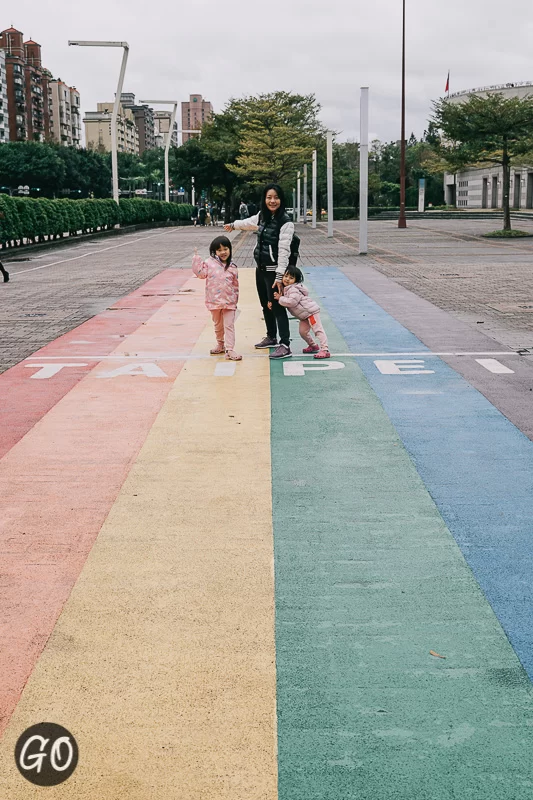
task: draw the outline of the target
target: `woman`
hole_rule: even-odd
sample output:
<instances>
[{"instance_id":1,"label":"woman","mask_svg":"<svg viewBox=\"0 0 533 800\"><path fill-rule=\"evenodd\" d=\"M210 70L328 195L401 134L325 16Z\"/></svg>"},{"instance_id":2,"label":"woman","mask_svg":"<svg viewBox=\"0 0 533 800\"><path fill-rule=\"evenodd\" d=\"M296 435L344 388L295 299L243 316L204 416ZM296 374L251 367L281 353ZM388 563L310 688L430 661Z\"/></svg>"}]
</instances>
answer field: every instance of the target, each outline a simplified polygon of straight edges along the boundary
<instances>
[{"instance_id":1,"label":"woman","mask_svg":"<svg viewBox=\"0 0 533 800\"><path fill-rule=\"evenodd\" d=\"M290 347L289 323L286 309L274 297L273 289L282 294L282 279L289 262L291 244L294 233L294 225L290 220L285 210L285 202L283 190L279 185L272 183L263 188L260 213L242 220L238 220L224 226L225 231L238 230L257 230L257 242L254 252L254 258L257 264L256 275L256 285L259 298L263 311L267 332L262 341L255 345L256 349L277 348L270 355L271 360L293 356ZM278 346L278 332L280 342Z\"/></svg>"}]
</instances>

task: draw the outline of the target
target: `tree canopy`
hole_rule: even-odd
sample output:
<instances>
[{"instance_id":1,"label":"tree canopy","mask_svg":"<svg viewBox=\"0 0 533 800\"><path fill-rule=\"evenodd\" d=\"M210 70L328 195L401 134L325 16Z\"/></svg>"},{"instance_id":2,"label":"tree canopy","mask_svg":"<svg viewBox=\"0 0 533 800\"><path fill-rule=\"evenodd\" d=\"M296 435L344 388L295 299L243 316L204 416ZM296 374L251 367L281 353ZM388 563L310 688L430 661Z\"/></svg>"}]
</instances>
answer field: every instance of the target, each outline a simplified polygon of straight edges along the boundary
<instances>
[{"instance_id":1,"label":"tree canopy","mask_svg":"<svg viewBox=\"0 0 533 800\"><path fill-rule=\"evenodd\" d=\"M438 152L446 164L455 171L468 166L477 166L487 164L497 164L503 167L503 195L504 229L511 229L509 192L511 163L533 152L533 97L519 98L505 98L500 92L483 97L471 94L465 103L451 103L444 98L434 104L433 119L435 124L443 134L437 146Z\"/></svg>"}]
</instances>

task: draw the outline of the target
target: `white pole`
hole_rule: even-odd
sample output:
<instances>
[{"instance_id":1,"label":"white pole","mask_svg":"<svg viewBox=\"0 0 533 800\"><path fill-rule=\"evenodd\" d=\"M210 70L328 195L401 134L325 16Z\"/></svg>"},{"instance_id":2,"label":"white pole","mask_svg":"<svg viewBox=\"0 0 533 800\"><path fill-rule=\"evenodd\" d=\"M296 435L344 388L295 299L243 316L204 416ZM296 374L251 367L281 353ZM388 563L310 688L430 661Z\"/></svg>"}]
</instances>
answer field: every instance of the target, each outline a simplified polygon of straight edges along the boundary
<instances>
[{"instance_id":1,"label":"white pole","mask_svg":"<svg viewBox=\"0 0 533 800\"><path fill-rule=\"evenodd\" d=\"M193 177L191 178L192 186L192 204L194 207L195 203L195 178Z\"/></svg>"},{"instance_id":2,"label":"white pole","mask_svg":"<svg viewBox=\"0 0 533 800\"><path fill-rule=\"evenodd\" d=\"M308 195L307 197L308 190L307 169L309 165L305 164L303 169L304 175L303 181L304 187L304 224L307 224L307 207Z\"/></svg>"},{"instance_id":3,"label":"white pole","mask_svg":"<svg viewBox=\"0 0 533 800\"><path fill-rule=\"evenodd\" d=\"M359 218L359 255L367 254L368 248L368 91L368 87L361 87L360 108L360 184L359 197L360 201Z\"/></svg>"},{"instance_id":4,"label":"white pole","mask_svg":"<svg viewBox=\"0 0 533 800\"><path fill-rule=\"evenodd\" d=\"M297 173L297 218L296 216L297 222L301 222L301 187L300 176L301 174L299 170Z\"/></svg>"},{"instance_id":5,"label":"white pole","mask_svg":"<svg viewBox=\"0 0 533 800\"><path fill-rule=\"evenodd\" d=\"M173 106L173 110L171 116L169 130L165 147L165 198L166 202L170 202L169 173L169 152L171 140L173 132L177 109L177 101Z\"/></svg>"},{"instance_id":6,"label":"white pole","mask_svg":"<svg viewBox=\"0 0 533 800\"><path fill-rule=\"evenodd\" d=\"M328 216L328 232L327 236L330 238L333 237L333 155L332 147L333 141L333 133L330 131L327 132L327 194Z\"/></svg>"},{"instance_id":7,"label":"white pole","mask_svg":"<svg viewBox=\"0 0 533 800\"><path fill-rule=\"evenodd\" d=\"M317 222L317 153L316 148L313 152L312 163L312 228L315 229Z\"/></svg>"},{"instance_id":8,"label":"white pole","mask_svg":"<svg viewBox=\"0 0 533 800\"><path fill-rule=\"evenodd\" d=\"M129 47L125 43L123 46L123 55L121 67L113 109L111 123L112 170L113 198L118 205L119 202L119 189L118 166L117 143L117 124L118 114L124 78L129 51Z\"/></svg>"},{"instance_id":9,"label":"white pole","mask_svg":"<svg viewBox=\"0 0 533 800\"><path fill-rule=\"evenodd\" d=\"M293 222L297 221L296 220L296 190L294 187L292 191L293 199Z\"/></svg>"}]
</instances>

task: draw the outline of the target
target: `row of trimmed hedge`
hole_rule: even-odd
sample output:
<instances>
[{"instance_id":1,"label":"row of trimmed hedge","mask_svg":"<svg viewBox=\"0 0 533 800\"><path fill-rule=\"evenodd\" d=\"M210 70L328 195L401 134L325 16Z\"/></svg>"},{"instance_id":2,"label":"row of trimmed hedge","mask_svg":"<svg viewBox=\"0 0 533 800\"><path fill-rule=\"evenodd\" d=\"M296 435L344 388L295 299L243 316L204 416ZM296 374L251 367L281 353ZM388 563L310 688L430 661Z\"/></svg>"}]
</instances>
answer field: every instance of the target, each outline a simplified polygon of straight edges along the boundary
<instances>
[{"instance_id":1,"label":"row of trimmed hedge","mask_svg":"<svg viewBox=\"0 0 533 800\"><path fill-rule=\"evenodd\" d=\"M172 221L179 222L190 222L192 206L188 204L167 203L163 201L140 199L120 199L120 206L110 199L87 199L79 200L14 197L0 194L0 243L3 248L16 246L25 243L62 238L64 234L73 235L111 228L118 224L123 225Z\"/></svg>"},{"instance_id":2,"label":"row of trimmed hedge","mask_svg":"<svg viewBox=\"0 0 533 800\"><path fill-rule=\"evenodd\" d=\"M353 207L337 207L333 209L333 215L335 220L359 219L359 208ZM389 207L391 206L370 206L368 209L368 217L379 215L382 212L399 212L399 207L397 206ZM406 207L406 210L416 210L416 207Z\"/></svg>"}]
</instances>

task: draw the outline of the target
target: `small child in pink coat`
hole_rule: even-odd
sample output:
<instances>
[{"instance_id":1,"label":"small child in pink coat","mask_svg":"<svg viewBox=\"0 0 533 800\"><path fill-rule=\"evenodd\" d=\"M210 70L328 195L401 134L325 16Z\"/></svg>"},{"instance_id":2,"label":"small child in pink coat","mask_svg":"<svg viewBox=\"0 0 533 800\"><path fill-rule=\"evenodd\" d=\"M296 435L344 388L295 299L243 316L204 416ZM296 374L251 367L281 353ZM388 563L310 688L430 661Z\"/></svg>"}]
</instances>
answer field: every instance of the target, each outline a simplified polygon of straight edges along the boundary
<instances>
[{"instance_id":1,"label":"small child in pink coat","mask_svg":"<svg viewBox=\"0 0 533 800\"><path fill-rule=\"evenodd\" d=\"M283 288L283 294L275 291L274 296L281 306L286 307L291 314L300 320L299 327L300 335L308 345L302 352L308 354L314 353L314 359L325 359L330 357L327 337L322 325L320 317L320 307L309 295L308 289L303 285L303 275L300 269L291 265L286 270L282 278ZM311 330L316 336L320 344L316 344L311 334Z\"/></svg>"},{"instance_id":2,"label":"small child in pink coat","mask_svg":"<svg viewBox=\"0 0 533 800\"><path fill-rule=\"evenodd\" d=\"M209 351L214 355L225 354L226 359L236 361L242 360L242 355L237 354L234 349L235 343L235 319L239 293L238 272L237 267L232 261L232 249L230 240L224 236L219 236L212 241L209 248L211 256L204 262L199 255L196 248L192 264L193 271L198 278L206 280L206 289L205 302L206 306L211 313L214 324L217 346Z\"/></svg>"}]
</instances>

